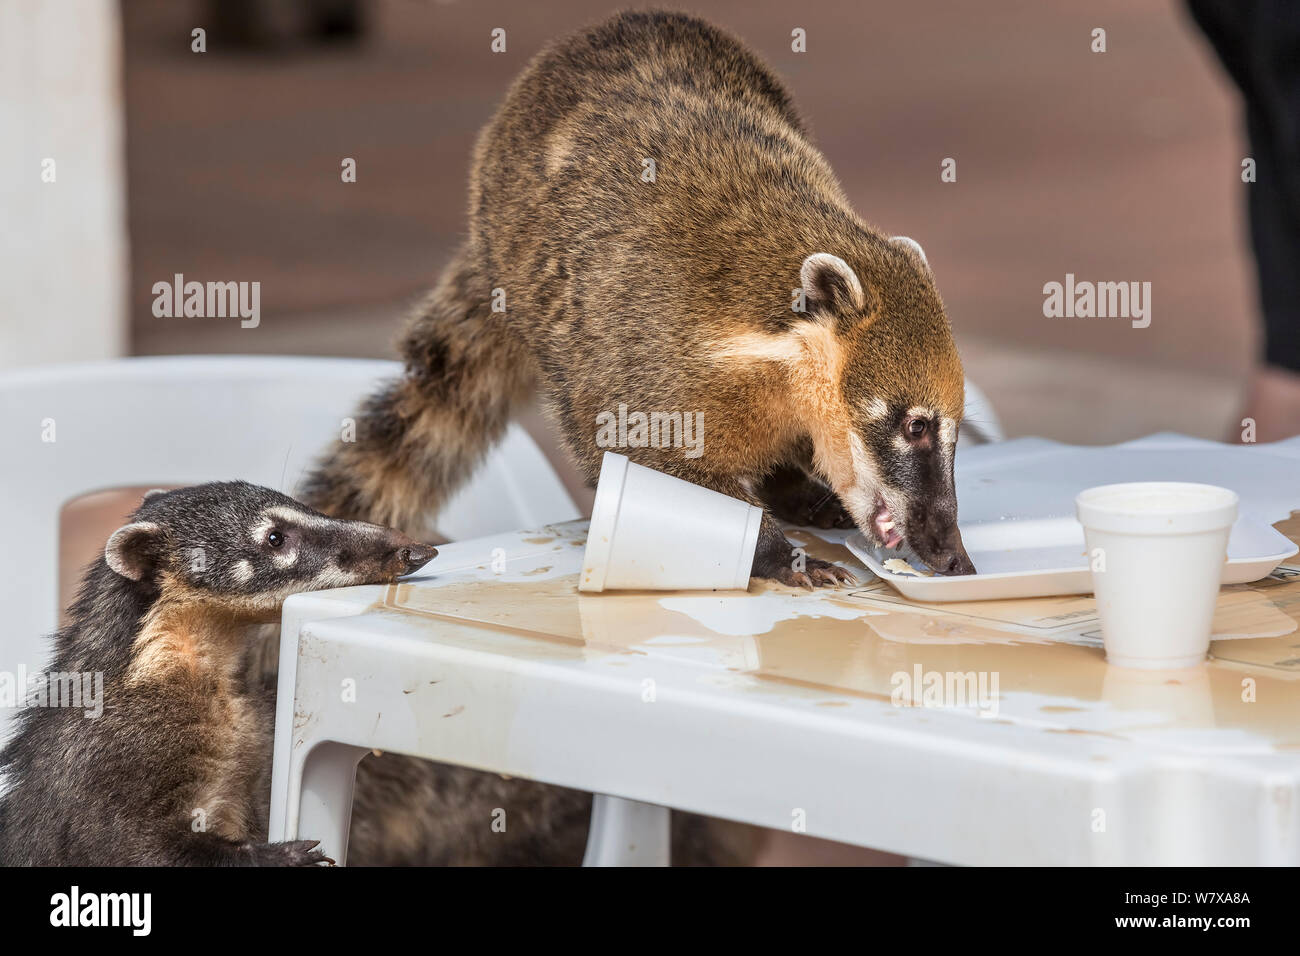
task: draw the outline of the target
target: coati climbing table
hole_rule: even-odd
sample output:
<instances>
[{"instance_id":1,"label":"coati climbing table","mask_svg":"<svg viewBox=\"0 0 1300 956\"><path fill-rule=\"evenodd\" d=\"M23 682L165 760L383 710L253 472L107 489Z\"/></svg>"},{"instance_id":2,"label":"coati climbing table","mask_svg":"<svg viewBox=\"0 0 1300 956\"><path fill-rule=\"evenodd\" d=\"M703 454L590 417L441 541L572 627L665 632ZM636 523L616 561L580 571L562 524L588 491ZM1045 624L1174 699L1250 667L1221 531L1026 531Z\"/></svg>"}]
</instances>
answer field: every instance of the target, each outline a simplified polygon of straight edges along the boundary
<instances>
[{"instance_id":1,"label":"coati climbing table","mask_svg":"<svg viewBox=\"0 0 1300 956\"><path fill-rule=\"evenodd\" d=\"M285 606L271 838L311 837L342 859L355 764L371 749L388 750L624 798L603 803L603 812L637 815L652 844L662 835L660 807L672 807L957 864L1298 864L1300 854L1300 561L1287 562L1266 580L1221 591L1210 663L1189 671L1132 672L1105 664L1090 596L912 606L865 572L837 541L845 533L790 530L811 555L839 561L859 573L863 586L809 593L753 581L748 592L578 594L576 587L586 525L581 521L448 545L424 571L403 583L294 596ZM604 848L606 861L662 862L662 847ZM1300 519L1277 525L1292 539L1300 535Z\"/></svg>"}]
</instances>

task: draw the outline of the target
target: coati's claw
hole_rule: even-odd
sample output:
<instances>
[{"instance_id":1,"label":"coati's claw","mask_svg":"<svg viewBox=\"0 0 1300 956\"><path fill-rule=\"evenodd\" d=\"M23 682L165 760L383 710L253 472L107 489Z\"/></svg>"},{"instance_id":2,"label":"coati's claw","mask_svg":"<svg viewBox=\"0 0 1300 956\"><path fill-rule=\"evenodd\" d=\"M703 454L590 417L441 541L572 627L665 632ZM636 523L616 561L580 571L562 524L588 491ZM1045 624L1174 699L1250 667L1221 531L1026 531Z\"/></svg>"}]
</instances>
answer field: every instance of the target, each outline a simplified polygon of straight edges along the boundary
<instances>
[{"instance_id":1,"label":"coati's claw","mask_svg":"<svg viewBox=\"0 0 1300 956\"><path fill-rule=\"evenodd\" d=\"M816 585L837 586L841 584L858 584L857 579L855 575L843 568L828 562L816 561L817 566L813 567L813 561L809 560L808 572Z\"/></svg>"},{"instance_id":2,"label":"coati's claw","mask_svg":"<svg viewBox=\"0 0 1300 956\"><path fill-rule=\"evenodd\" d=\"M301 867L318 866L322 865L335 866L337 862L329 857L320 849L318 839L308 841L293 841L299 848L291 854L289 860L283 865Z\"/></svg>"},{"instance_id":3,"label":"coati's claw","mask_svg":"<svg viewBox=\"0 0 1300 956\"><path fill-rule=\"evenodd\" d=\"M785 568L777 571L774 576L778 582L788 586L812 590L814 586L811 578L807 573L796 571L791 568Z\"/></svg>"},{"instance_id":4,"label":"coati's claw","mask_svg":"<svg viewBox=\"0 0 1300 956\"><path fill-rule=\"evenodd\" d=\"M852 573L829 562L813 558L804 558L804 570L800 571L790 567L777 568L773 575L778 582L788 586L812 590L821 586L837 587L841 584L857 584L857 579Z\"/></svg>"},{"instance_id":5,"label":"coati's claw","mask_svg":"<svg viewBox=\"0 0 1300 956\"><path fill-rule=\"evenodd\" d=\"M253 866L310 867L325 865L332 866L336 865L335 861L324 854L318 847L320 840L298 840L279 843L273 843L245 846L253 858Z\"/></svg>"}]
</instances>

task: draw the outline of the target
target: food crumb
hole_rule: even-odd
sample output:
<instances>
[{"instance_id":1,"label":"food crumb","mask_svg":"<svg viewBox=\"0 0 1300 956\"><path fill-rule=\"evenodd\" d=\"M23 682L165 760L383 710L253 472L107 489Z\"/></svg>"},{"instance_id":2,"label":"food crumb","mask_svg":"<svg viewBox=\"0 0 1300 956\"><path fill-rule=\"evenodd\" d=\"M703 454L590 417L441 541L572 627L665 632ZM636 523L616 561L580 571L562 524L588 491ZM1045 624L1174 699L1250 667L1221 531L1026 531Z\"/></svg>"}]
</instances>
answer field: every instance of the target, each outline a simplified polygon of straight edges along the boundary
<instances>
[{"instance_id":1,"label":"food crumb","mask_svg":"<svg viewBox=\"0 0 1300 956\"><path fill-rule=\"evenodd\" d=\"M928 577L933 576L934 572L929 569L918 569L914 567L901 558L890 558L884 562L884 567L891 572L896 574Z\"/></svg>"}]
</instances>

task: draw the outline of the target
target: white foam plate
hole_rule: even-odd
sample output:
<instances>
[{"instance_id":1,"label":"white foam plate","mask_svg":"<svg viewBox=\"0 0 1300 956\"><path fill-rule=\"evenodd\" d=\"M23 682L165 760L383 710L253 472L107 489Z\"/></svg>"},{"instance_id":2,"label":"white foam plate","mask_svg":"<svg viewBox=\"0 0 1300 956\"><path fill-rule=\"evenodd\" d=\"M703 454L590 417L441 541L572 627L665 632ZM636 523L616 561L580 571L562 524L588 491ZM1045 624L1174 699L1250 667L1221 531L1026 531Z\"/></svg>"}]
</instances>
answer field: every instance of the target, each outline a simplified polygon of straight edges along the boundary
<instances>
[{"instance_id":1,"label":"white foam plate","mask_svg":"<svg viewBox=\"0 0 1300 956\"><path fill-rule=\"evenodd\" d=\"M974 575L925 577L897 573L884 567L885 560L901 557L916 569L926 566L910 552L880 549L858 531L848 537L845 545L877 575L907 598L923 603L1018 598L1091 593L1093 588L1082 527L1074 518L1050 518L961 524L963 542L978 572ZM1272 526L1240 517L1231 530L1222 584L1248 583L1266 576L1300 549Z\"/></svg>"}]
</instances>

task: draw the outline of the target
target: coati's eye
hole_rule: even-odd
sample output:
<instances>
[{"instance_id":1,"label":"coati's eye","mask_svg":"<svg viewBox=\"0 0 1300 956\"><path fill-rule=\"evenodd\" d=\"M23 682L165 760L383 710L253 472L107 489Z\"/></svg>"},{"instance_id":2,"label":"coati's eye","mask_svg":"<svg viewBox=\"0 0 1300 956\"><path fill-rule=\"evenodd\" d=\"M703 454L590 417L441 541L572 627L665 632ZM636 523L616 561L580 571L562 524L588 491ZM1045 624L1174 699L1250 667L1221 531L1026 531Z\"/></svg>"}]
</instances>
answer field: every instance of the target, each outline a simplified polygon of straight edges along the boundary
<instances>
[{"instance_id":1,"label":"coati's eye","mask_svg":"<svg viewBox=\"0 0 1300 956\"><path fill-rule=\"evenodd\" d=\"M283 544L285 539L283 534L277 530L273 530L268 533L266 540L269 545L273 548L280 548Z\"/></svg>"},{"instance_id":2,"label":"coati's eye","mask_svg":"<svg viewBox=\"0 0 1300 956\"><path fill-rule=\"evenodd\" d=\"M908 438L913 439L918 439L925 435L928 427L928 421L918 418L911 418L904 423L904 431Z\"/></svg>"}]
</instances>

